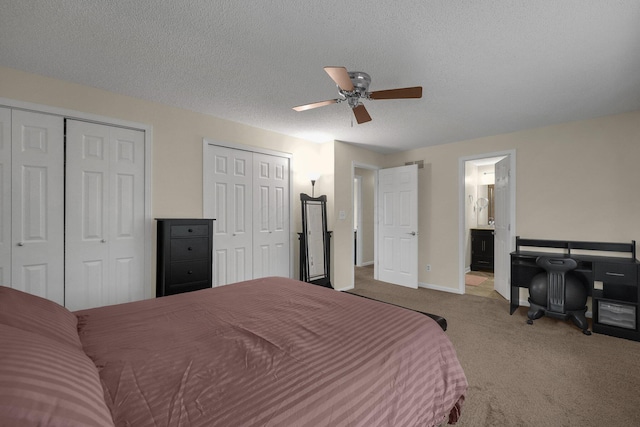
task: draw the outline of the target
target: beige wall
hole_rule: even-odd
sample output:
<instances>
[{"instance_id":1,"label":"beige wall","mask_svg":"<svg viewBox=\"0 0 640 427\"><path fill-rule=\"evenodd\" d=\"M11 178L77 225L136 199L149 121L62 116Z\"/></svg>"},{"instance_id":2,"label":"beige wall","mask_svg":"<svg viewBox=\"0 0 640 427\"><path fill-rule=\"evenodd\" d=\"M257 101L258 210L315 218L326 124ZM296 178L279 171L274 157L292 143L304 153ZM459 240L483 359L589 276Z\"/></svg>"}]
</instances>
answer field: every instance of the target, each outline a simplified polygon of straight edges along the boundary
<instances>
[{"instance_id":1,"label":"beige wall","mask_svg":"<svg viewBox=\"0 0 640 427\"><path fill-rule=\"evenodd\" d=\"M640 112L624 114L459 142L388 155L379 160L381 165L388 167L403 165L405 161L424 160L426 168L419 170L419 282L456 291L459 281L458 214L459 206L459 158L516 149L516 234L530 238L628 242L640 238ZM337 283L350 283L344 266L336 265ZM336 177L343 177L350 166L343 162L336 161ZM340 181L336 178L336 201L342 204L343 197ZM353 151L349 161L367 161L369 154L358 157L361 152ZM432 272L426 272L424 268L427 263L432 265Z\"/></svg>"},{"instance_id":2,"label":"beige wall","mask_svg":"<svg viewBox=\"0 0 640 427\"><path fill-rule=\"evenodd\" d=\"M364 265L372 264L374 260L374 185L376 174L374 170L359 168L355 168L355 174L361 176L361 203L362 227L360 231L362 242L362 261Z\"/></svg>"},{"instance_id":3,"label":"beige wall","mask_svg":"<svg viewBox=\"0 0 640 427\"><path fill-rule=\"evenodd\" d=\"M620 241L640 240L640 167L640 112L631 113L424 148L391 155L384 155L341 142L317 144L213 117L79 85L0 67L0 97L45 105L146 124L153 128L152 165L152 209L154 217L202 217L202 137L292 153L294 233L300 229L300 207L298 193L311 191L307 174L311 169L320 172L321 176L316 184L316 194L327 194L329 202L328 211L329 228L333 230L332 280L337 289L352 286L353 242L352 163L386 167L403 165L405 161L425 160L425 168L419 170L419 282L456 290L458 285L458 158L515 149L517 166L516 231L520 236L557 239ZM346 220L337 219L341 210L345 210ZM432 272L426 273L424 265L432 264Z\"/></svg>"},{"instance_id":4,"label":"beige wall","mask_svg":"<svg viewBox=\"0 0 640 427\"><path fill-rule=\"evenodd\" d=\"M307 174L310 169L323 173L316 185L316 194L327 194L333 201L333 143L319 144L188 111L59 80L52 79L7 68L0 66L0 97L129 121L141 123L152 127L152 217L202 217L202 137L218 141L236 143L275 150L293 154L292 169L294 229L290 231L295 234L301 227L299 192L311 193L311 189ZM294 245L296 268L294 276L297 277L297 236ZM329 216L331 221L333 212L331 203Z\"/></svg>"}]
</instances>

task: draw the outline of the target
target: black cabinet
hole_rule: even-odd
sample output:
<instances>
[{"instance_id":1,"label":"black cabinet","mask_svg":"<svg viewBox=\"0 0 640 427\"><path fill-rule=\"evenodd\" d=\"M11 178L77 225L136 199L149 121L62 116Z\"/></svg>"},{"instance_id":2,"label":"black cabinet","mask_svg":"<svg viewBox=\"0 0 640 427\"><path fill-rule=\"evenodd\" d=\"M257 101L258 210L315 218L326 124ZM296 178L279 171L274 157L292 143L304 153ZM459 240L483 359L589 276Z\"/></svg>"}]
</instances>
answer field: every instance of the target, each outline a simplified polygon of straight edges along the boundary
<instances>
[{"instance_id":1,"label":"black cabinet","mask_svg":"<svg viewBox=\"0 0 640 427\"><path fill-rule=\"evenodd\" d=\"M490 229L471 229L471 264L470 269L473 271L483 270L488 271L494 271L494 230Z\"/></svg>"},{"instance_id":2,"label":"black cabinet","mask_svg":"<svg viewBox=\"0 0 640 427\"><path fill-rule=\"evenodd\" d=\"M636 340L640 340L640 333L638 327L638 298L639 294L638 279L638 272L639 266L635 263L602 262L594 265L594 283L592 293L593 330L595 332Z\"/></svg>"},{"instance_id":3,"label":"black cabinet","mask_svg":"<svg viewBox=\"0 0 640 427\"><path fill-rule=\"evenodd\" d=\"M213 219L157 219L157 270L156 293L157 297L192 291L212 287L212 251Z\"/></svg>"}]
</instances>

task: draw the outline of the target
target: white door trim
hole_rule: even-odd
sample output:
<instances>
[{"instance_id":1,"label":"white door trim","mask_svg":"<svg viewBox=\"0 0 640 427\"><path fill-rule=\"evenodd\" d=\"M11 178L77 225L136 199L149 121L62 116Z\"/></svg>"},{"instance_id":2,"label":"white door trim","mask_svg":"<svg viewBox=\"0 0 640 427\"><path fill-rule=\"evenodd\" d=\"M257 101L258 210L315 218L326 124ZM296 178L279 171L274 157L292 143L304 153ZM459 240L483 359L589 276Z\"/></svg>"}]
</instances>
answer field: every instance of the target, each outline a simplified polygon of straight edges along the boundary
<instances>
[{"instance_id":1,"label":"white door trim","mask_svg":"<svg viewBox=\"0 0 640 427\"><path fill-rule=\"evenodd\" d=\"M362 176L358 175L354 175L354 185L358 190L357 198L354 193L354 205L356 208L357 216L358 217L354 218L354 223L357 224L357 231L355 243L355 265L362 266L362 198Z\"/></svg>"},{"instance_id":2,"label":"white door trim","mask_svg":"<svg viewBox=\"0 0 640 427\"><path fill-rule=\"evenodd\" d=\"M459 183L458 187L459 199L459 206L458 210L459 216L459 234L458 238L459 254L459 282L457 294L465 294L465 163L468 161L492 157L509 156L510 162L511 176L510 199L509 213L511 228L510 233L511 247L509 251L515 250L516 218L516 149L487 153L472 155L459 158Z\"/></svg>"},{"instance_id":3,"label":"white door trim","mask_svg":"<svg viewBox=\"0 0 640 427\"><path fill-rule=\"evenodd\" d=\"M129 121L57 107L44 105L16 100L0 97L0 106L5 106L10 108L61 116L65 118L102 124L144 131L145 169L144 177L145 205L145 254L144 283L150 285L153 272L153 251L154 245L152 239L153 234L152 199L152 186L151 182L152 176L152 154L153 126L137 122ZM155 282L153 282L153 286L149 285L145 286L145 298L155 298Z\"/></svg>"}]
</instances>

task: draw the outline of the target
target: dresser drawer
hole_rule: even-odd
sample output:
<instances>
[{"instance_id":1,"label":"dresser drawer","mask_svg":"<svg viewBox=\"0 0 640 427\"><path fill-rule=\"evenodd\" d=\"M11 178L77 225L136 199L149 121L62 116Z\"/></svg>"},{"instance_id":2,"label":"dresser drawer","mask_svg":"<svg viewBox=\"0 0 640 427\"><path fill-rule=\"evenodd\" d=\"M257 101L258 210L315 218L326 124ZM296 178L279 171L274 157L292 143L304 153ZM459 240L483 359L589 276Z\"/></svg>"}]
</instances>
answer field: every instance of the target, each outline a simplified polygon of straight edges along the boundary
<instances>
[{"instance_id":1,"label":"dresser drawer","mask_svg":"<svg viewBox=\"0 0 640 427\"><path fill-rule=\"evenodd\" d=\"M204 281L209 280L209 274L212 267L208 260L200 260L198 261L194 261L174 262L170 264L169 282L171 286L178 284L199 281Z\"/></svg>"},{"instance_id":2,"label":"dresser drawer","mask_svg":"<svg viewBox=\"0 0 640 427\"><path fill-rule=\"evenodd\" d=\"M212 287L210 281L203 281L199 282L194 282L182 283L168 286L166 290L165 295L170 295L193 291L198 290L210 288Z\"/></svg>"},{"instance_id":3,"label":"dresser drawer","mask_svg":"<svg viewBox=\"0 0 640 427\"><path fill-rule=\"evenodd\" d=\"M209 239L205 237L203 238L195 238L173 239L170 244L170 258L172 262L177 261L204 259L209 257Z\"/></svg>"},{"instance_id":4,"label":"dresser drawer","mask_svg":"<svg viewBox=\"0 0 640 427\"><path fill-rule=\"evenodd\" d=\"M171 238L178 237L208 236L209 226L205 224L198 224L196 225L172 225L170 228L170 234Z\"/></svg>"},{"instance_id":5,"label":"dresser drawer","mask_svg":"<svg viewBox=\"0 0 640 427\"><path fill-rule=\"evenodd\" d=\"M605 283L633 285L637 285L637 266L632 263L617 263L599 262L595 264L594 279L597 281L601 281Z\"/></svg>"}]
</instances>

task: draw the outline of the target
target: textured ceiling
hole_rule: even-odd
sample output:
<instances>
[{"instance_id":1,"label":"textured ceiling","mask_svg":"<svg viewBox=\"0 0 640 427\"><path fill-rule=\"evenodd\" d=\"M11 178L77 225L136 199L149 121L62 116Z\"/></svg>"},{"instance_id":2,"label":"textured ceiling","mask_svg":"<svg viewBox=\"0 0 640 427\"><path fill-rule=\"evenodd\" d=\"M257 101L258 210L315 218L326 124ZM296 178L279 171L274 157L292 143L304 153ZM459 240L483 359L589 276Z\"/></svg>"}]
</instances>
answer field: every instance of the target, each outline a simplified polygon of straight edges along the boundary
<instances>
[{"instance_id":1,"label":"textured ceiling","mask_svg":"<svg viewBox=\"0 0 640 427\"><path fill-rule=\"evenodd\" d=\"M360 144L385 152L439 144L640 109L640 0L505 0L501 1L407 0L349 1L251 0L107 0L1 0L0 5L0 65L167 104L290 135L318 141L335 139ZM290 107L337 97L337 88L323 70L325 65L344 66L351 71L365 71L372 76L370 91L423 85L423 99L364 101L373 121L358 126L346 102L298 113Z\"/></svg>"}]
</instances>

